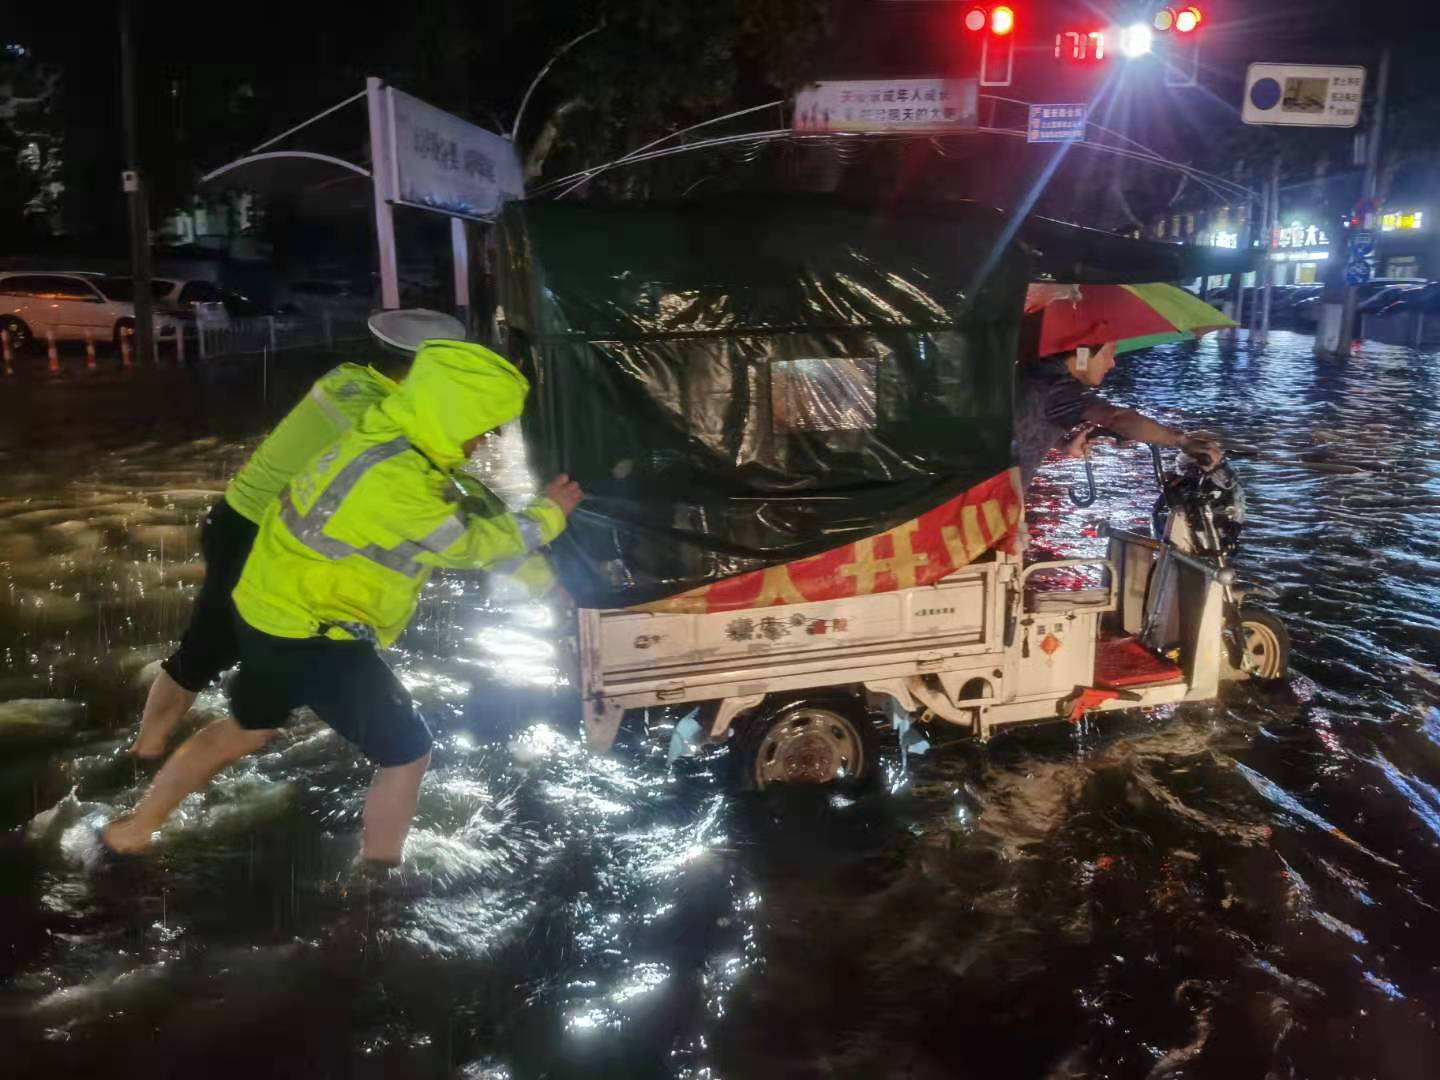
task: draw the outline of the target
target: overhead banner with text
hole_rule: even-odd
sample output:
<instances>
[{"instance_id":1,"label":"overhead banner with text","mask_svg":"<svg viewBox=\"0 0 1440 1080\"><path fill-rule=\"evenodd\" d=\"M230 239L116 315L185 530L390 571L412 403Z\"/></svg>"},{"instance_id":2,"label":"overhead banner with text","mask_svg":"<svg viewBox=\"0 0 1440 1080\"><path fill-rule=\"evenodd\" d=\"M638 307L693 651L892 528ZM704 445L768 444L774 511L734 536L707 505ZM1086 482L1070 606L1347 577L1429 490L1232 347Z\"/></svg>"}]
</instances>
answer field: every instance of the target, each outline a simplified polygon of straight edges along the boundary
<instances>
[{"instance_id":1,"label":"overhead banner with text","mask_svg":"<svg viewBox=\"0 0 1440 1080\"><path fill-rule=\"evenodd\" d=\"M796 94L792 128L796 133L852 133L873 132L935 134L972 132L978 127L978 85L976 79L950 79L936 78L821 82Z\"/></svg>"}]
</instances>

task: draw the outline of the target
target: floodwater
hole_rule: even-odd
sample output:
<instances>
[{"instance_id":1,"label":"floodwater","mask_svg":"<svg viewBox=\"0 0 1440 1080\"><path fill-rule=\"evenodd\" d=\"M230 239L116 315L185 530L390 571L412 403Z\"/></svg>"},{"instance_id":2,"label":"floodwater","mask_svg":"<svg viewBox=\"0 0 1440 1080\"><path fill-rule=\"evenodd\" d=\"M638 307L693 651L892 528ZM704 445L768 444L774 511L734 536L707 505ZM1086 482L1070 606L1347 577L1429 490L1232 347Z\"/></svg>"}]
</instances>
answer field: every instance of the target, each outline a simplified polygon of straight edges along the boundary
<instances>
[{"instance_id":1,"label":"floodwater","mask_svg":"<svg viewBox=\"0 0 1440 1080\"><path fill-rule=\"evenodd\" d=\"M1440 359L1377 346L1340 363L1313 360L1309 339L1280 333L1263 355L1215 339L1122 360L1114 396L1228 434L1253 517L1240 560L1246 575L1272 584L1295 639L1294 676L1280 691L1239 690L1222 702L1001 737L984 746L943 736L925 758L886 753L884 784L853 800L814 790L739 797L727 788L724 752L666 770L664 729L626 734L615 759L591 759L577 745L552 612L455 576L437 582L393 659L439 736L406 862L407 892L366 900L340 887L355 844L366 766L319 724L299 725L273 750L233 768L181 807L152 858L131 871L89 872L87 821L131 806L146 779L116 754L137 724L146 679L182 627L198 577L195 524L263 426L317 372L295 363L194 376L170 370L0 383L0 1050L4 1076L468 1077L1436 1077L1440 1067ZM1054 548L1098 555L1101 517L1143 524L1153 498L1144 451L1100 451L1101 501L1082 511L1059 502L1075 465L1052 463L1035 500L1034 529ZM512 495L528 484L514 438L481 470ZM223 708L214 691L201 697L192 725Z\"/></svg>"}]
</instances>

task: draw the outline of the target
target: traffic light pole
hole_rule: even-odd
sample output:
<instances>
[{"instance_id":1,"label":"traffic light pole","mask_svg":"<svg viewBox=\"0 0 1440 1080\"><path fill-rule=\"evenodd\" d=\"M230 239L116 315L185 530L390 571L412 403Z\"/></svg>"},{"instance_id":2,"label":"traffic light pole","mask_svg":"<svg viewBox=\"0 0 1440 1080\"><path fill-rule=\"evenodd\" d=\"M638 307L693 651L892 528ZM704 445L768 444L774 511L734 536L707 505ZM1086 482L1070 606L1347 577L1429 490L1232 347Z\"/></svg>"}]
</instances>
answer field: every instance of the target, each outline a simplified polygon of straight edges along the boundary
<instances>
[{"instance_id":1,"label":"traffic light pole","mask_svg":"<svg viewBox=\"0 0 1440 1080\"><path fill-rule=\"evenodd\" d=\"M1378 189L1378 179L1385 114L1391 51L1387 47L1382 54L1378 75L1375 105L1366 142L1366 165L1362 187L1362 201L1372 206ZM1346 281L1339 336L1334 351L1340 355L1347 354L1354 339L1355 322L1359 287ZM1373 222L1360 221L1359 227L1367 231L1373 227ZM1351 254L1347 237L1346 259L1348 263Z\"/></svg>"},{"instance_id":2,"label":"traffic light pole","mask_svg":"<svg viewBox=\"0 0 1440 1080\"><path fill-rule=\"evenodd\" d=\"M148 205L139 166L136 88L136 50L133 2L124 0L120 12L122 114L126 153L126 169L122 182L129 208L130 248L135 322L134 331L137 361L153 365L155 358L153 299L151 275Z\"/></svg>"}]
</instances>

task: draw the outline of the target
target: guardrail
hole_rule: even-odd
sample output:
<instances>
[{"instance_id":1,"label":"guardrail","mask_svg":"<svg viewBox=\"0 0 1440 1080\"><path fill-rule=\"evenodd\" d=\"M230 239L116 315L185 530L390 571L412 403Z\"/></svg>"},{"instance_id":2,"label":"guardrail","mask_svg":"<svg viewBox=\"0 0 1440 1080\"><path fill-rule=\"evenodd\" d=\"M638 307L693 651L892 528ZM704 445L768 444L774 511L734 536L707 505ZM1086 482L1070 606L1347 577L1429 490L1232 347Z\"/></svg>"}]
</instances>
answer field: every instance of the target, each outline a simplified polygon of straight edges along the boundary
<instances>
[{"instance_id":1,"label":"guardrail","mask_svg":"<svg viewBox=\"0 0 1440 1080\"><path fill-rule=\"evenodd\" d=\"M198 319L194 324L199 360L204 361L228 357L280 352L291 349L323 347L330 348L337 342L361 340L369 336L365 319L361 317L337 316L324 313L318 318L287 316L264 316L216 320Z\"/></svg>"}]
</instances>

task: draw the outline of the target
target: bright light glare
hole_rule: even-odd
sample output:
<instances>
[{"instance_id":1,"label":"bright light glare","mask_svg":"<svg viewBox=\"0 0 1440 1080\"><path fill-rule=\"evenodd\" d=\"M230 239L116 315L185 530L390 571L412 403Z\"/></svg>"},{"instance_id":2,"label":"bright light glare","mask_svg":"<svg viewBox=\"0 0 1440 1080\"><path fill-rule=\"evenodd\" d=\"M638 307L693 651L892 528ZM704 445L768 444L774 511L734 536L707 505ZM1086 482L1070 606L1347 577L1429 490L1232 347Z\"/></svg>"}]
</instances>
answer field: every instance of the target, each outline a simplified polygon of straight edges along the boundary
<instances>
[{"instance_id":1,"label":"bright light glare","mask_svg":"<svg viewBox=\"0 0 1440 1080\"><path fill-rule=\"evenodd\" d=\"M1002 36L1011 33L1015 24L1015 17L1012 9L1005 6L995 7L991 14L991 29L993 34Z\"/></svg>"},{"instance_id":2,"label":"bright light glare","mask_svg":"<svg viewBox=\"0 0 1440 1080\"><path fill-rule=\"evenodd\" d=\"M987 21L987 14L984 8L978 7L973 7L965 14L964 24L967 31L978 32L984 29Z\"/></svg>"},{"instance_id":3,"label":"bright light glare","mask_svg":"<svg viewBox=\"0 0 1440 1080\"><path fill-rule=\"evenodd\" d=\"M1201 13L1197 7L1189 7L1178 12L1175 17L1175 29L1180 33L1188 33L1194 31L1201 22Z\"/></svg>"},{"instance_id":4,"label":"bright light glare","mask_svg":"<svg viewBox=\"0 0 1440 1080\"><path fill-rule=\"evenodd\" d=\"M1134 59L1150 53L1153 42L1153 34L1150 28L1143 24L1135 24L1121 31L1121 49L1125 56Z\"/></svg>"}]
</instances>

